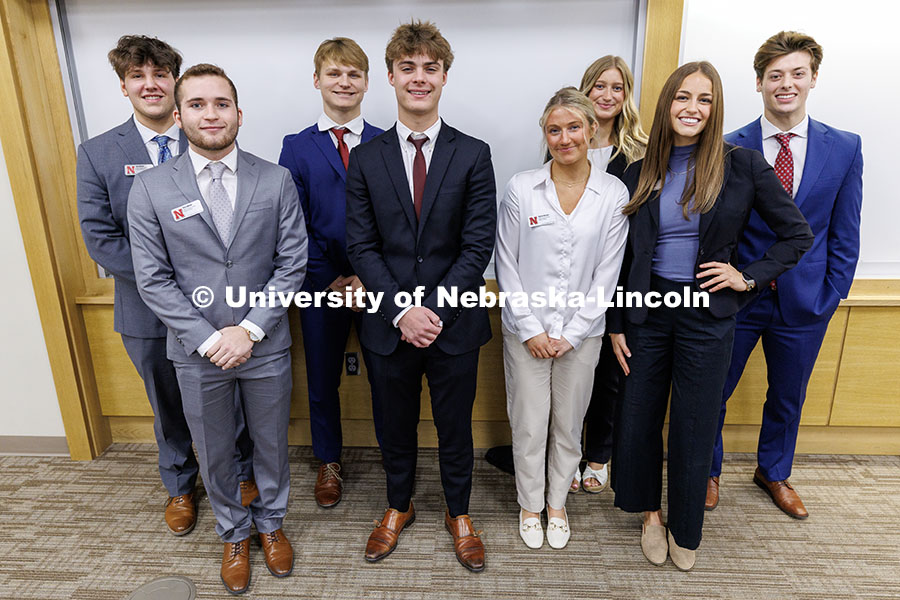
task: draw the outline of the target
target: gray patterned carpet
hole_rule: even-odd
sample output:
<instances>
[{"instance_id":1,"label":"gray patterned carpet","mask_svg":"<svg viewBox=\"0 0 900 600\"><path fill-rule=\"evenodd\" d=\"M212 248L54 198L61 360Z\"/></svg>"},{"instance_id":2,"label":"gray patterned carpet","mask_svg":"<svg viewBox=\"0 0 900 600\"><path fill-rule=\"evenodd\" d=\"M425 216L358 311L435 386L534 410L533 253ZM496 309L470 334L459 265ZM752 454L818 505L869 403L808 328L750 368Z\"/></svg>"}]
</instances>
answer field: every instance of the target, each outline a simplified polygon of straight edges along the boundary
<instances>
[{"instance_id":1,"label":"gray patterned carpet","mask_svg":"<svg viewBox=\"0 0 900 600\"><path fill-rule=\"evenodd\" d=\"M753 455L727 456L720 507L708 515L695 571L682 574L671 563L655 568L641 555L639 518L613 508L612 493L570 495L568 507L573 536L566 550L528 550L517 536L514 480L477 458L471 507L476 527L485 529L487 571L472 575L455 562L450 538L442 526L443 507L435 450L420 451L415 524L402 535L398 549L382 563L371 565L363 561L363 548L374 519L381 517L385 506L384 483L377 450L358 448L345 451L347 478L343 503L330 510L317 509L311 494L316 472L309 447L291 448L292 488L286 531L296 550L294 576L277 580L268 574L257 542L251 549L253 579L248 599L317 598L482 598L491 600L529 598L691 598L804 599L845 598L900 599L900 457L798 456L792 481L812 514L806 522L794 521L776 509L752 481ZM63 458L0 457L0 599L41 599L121 600L141 584L168 573L187 576L197 584L199 598L228 598L218 578L221 549L208 501L203 497L197 529L182 539L168 534L161 516L165 494L156 474L153 445L116 445L94 462L76 463Z\"/></svg>"}]
</instances>

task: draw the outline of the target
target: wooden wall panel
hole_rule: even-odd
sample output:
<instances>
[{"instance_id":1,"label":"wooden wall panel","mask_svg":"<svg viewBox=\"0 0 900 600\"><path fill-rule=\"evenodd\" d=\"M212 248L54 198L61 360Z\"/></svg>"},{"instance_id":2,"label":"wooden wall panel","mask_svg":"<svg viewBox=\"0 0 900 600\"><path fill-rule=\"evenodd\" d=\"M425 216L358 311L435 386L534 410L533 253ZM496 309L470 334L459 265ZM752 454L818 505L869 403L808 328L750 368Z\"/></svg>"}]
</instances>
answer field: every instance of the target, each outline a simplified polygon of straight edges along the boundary
<instances>
[{"instance_id":1,"label":"wooden wall panel","mask_svg":"<svg viewBox=\"0 0 900 600\"><path fill-rule=\"evenodd\" d=\"M845 328L849 309L841 306L836 312L830 324L809 384L801 423L805 425L827 425L829 417ZM761 342L752 354L739 384L728 403L726 424L757 424L761 422L762 410L767 388L767 374Z\"/></svg>"},{"instance_id":2,"label":"wooden wall panel","mask_svg":"<svg viewBox=\"0 0 900 600\"><path fill-rule=\"evenodd\" d=\"M855 306L851 308L840 371L835 393L834 404L829 424L839 426L887 426L900 427L900 307L877 307ZM900 438L900 429L896 434Z\"/></svg>"}]
</instances>

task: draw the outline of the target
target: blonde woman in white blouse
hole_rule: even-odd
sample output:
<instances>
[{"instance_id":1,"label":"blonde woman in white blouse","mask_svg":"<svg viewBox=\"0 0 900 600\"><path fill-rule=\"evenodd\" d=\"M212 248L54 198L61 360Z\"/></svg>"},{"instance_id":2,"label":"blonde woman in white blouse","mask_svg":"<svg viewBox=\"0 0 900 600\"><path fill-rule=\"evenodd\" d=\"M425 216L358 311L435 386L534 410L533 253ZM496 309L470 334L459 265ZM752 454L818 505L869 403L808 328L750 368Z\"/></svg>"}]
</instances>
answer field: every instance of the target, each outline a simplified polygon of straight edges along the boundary
<instances>
[{"instance_id":1,"label":"blonde woman in white blouse","mask_svg":"<svg viewBox=\"0 0 900 600\"><path fill-rule=\"evenodd\" d=\"M620 210L628 201L627 189L617 178L591 166L587 153L598 124L592 103L574 87L559 90L547 104L540 123L552 160L539 169L518 173L510 180L499 209L496 254L496 272L500 291L524 293L532 302L508 302L502 311L504 358L508 413L511 425L518 501L520 505L519 532L528 547L540 548L544 537L540 514L546 504L548 516L547 541L554 548L563 548L571 535L565 505L572 473L577 469L581 454L582 423L590 399L594 371L605 326L605 303L612 299L624 252L629 223ZM583 304L576 301L579 293L586 299ZM566 298L565 307L558 300L561 295ZM538 301L541 294L549 301Z\"/></svg>"}]
</instances>

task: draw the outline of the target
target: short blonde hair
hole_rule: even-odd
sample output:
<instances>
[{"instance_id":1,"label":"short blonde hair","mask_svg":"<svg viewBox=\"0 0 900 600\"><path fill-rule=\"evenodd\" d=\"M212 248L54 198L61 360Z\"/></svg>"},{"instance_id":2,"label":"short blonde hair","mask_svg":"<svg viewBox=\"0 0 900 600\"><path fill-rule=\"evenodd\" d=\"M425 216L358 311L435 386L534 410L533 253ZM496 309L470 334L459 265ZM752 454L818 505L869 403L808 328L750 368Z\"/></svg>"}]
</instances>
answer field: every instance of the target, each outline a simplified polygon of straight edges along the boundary
<instances>
[{"instance_id":1,"label":"short blonde hair","mask_svg":"<svg viewBox=\"0 0 900 600\"><path fill-rule=\"evenodd\" d=\"M546 105L542 115L539 120L539 124L543 132L549 115L556 109L561 108L566 109L581 117L586 130L590 132L598 125L598 120L592 102L582 93L576 87L568 86L557 91L551 98ZM588 137L589 140L593 138L593 132ZM546 145L546 136L544 139L544 145Z\"/></svg>"},{"instance_id":2,"label":"short blonde hair","mask_svg":"<svg viewBox=\"0 0 900 600\"><path fill-rule=\"evenodd\" d=\"M320 44L314 56L314 64L315 72L318 76L324 64L331 62L337 65L348 65L356 68L368 75L369 65L368 57L362 49L354 40L344 37L336 37L324 41Z\"/></svg>"}]
</instances>

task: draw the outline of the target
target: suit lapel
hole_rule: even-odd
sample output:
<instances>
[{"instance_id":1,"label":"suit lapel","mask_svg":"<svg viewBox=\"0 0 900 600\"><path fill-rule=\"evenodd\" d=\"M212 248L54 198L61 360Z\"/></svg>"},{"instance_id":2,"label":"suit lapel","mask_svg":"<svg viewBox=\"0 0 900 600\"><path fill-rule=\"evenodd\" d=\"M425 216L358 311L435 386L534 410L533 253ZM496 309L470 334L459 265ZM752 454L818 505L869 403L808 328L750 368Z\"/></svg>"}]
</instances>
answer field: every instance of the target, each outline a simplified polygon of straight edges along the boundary
<instances>
[{"instance_id":1,"label":"suit lapel","mask_svg":"<svg viewBox=\"0 0 900 600\"><path fill-rule=\"evenodd\" d=\"M116 129L119 135L118 143L126 159L126 164L152 164L152 160L132 118L131 118Z\"/></svg>"},{"instance_id":2,"label":"suit lapel","mask_svg":"<svg viewBox=\"0 0 900 600\"><path fill-rule=\"evenodd\" d=\"M369 141L378 135L378 133L374 127L370 124L364 120L364 128L361 137L361 143L365 143Z\"/></svg>"},{"instance_id":3,"label":"suit lapel","mask_svg":"<svg viewBox=\"0 0 900 600\"><path fill-rule=\"evenodd\" d=\"M238 149L238 159L237 176L238 182L234 216L231 232L231 239L226 242L226 247L230 246L231 242L234 238L247 211L258 183L259 175L259 169L256 164L249 155Z\"/></svg>"},{"instance_id":4,"label":"suit lapel","mask_svg":"<svg viewBox=\"0 0 900 600\"><path fill-rule=\"evenodd\" d=\"M827 161L833 142L826 129L821 123L810 119L808 129L807 150L800 185L795 200L796 205L800 207L808 196L811 188L815 183Z\"/></svg>"},{"instance_id":5,"label":"suit lapel","mask_svg":"<svg viewBox=\"0 0 900 600\"><path fill-rule=\"evenodd\" d=\"M179 155L183 154L188 151L189 144L186 136L183 130L179 133Z\"/></svg>"},{"instance_id":6,"label":"suit lapel","mask_svg":"<svg viewBox=\"0 0 900 600\"><path fill-rule=\"evenodd\" d=\"M339 152L331 138L329 131L315 131L312 135L315 144L322 153L328 162L337 173L343 181L346 181L346 170L340 158Z\"/></svg>"},{"instance_id":7,"label":"suit lapel","mask_svg":"<svg viewBox=\"0 0 900 600\"><path fill-rule=\"evenodd\" d=\"M454 130L443 123L437 138L426 177L425 188L423 194L421 216L419 220L417 238L421 232L434 204L439 189L456 148Z\"/></svg>"},{"instance_id":8,"label":"suit lapel","mask_svg":"<svg viewBox=\"0 0 900 600\"><path fill-rule=\"evenodd\" d=\"M389 130L389 134L383 138L384 144L382 151L383 158L387 171L392 182L402 209L406 215L410 226L413 231L417 231L417 221L404 165L403 159L395 126Z\"/></svg>"},{"instance_id":9,"label":"suit lapel","mask_svg":"<svg viewBox=\"0 0 900 600\"><path fill-rule=\"evenodd\" d=\"M740 130L738 134L739 139L735 145L747 148L752 149L764 154L762 143L761 121L761 117Z\"/></svg>"},{"instance_id":10,"label":"suit lapel","mask_svg":"<svg viewBox=\"0 0 900 600\"><path fill-rule=\"evenodd\" d=\"M726 186L730 171L731 163L731 156L726 147L726 152L724 164L722 186L719 191L716 201L708 212L701 214L700 218L699 233L699 238L701 245L709 228L713 221L718 208L722 201L722 194Z\"/></svg>"},{"instance_id":11,"label":"suit lapel","mask_svg":"<svg viewBox=\"0 0 900 600\"><path fill-rule=\"evenodd\" d=\"M218 231L214 223L208 206L200 193L197 183L192 162L188 153L186 152L177 157L174 170L172 177L176 185L189 202L196 200L200 201L203 208L200 216L204 222L208 225L216 239L219 239Z\"/></svg>"}]
</instances>

